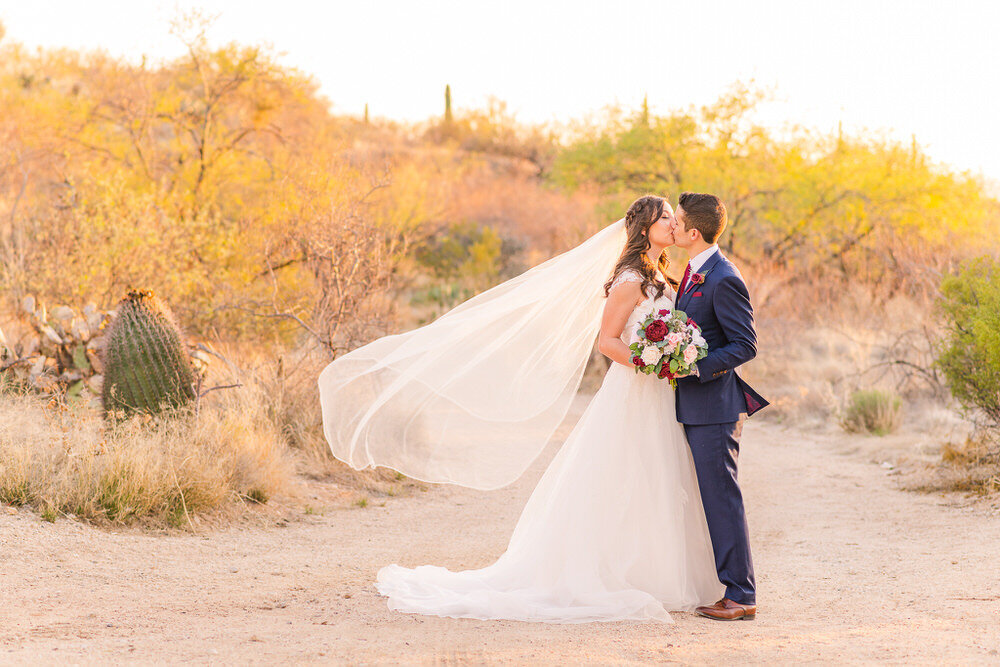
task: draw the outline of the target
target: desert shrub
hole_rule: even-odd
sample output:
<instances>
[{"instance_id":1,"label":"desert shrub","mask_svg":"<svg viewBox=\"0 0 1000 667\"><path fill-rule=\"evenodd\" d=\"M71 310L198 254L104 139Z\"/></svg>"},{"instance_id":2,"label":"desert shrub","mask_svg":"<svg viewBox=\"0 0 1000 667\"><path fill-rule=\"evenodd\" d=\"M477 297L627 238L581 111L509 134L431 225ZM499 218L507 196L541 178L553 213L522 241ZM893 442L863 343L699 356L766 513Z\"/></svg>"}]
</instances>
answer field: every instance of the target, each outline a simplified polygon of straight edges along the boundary
<instances>
[{"instance_id":1,"label":"desert shrub","mask_svg":"<svg viewBox=\"0 0 1000 667\"><path fill-rule=\"evenodd\" d=\"M926 492L960 492L976 495L987 496L1000 492L1000 433L981 429L968 436L964 441L944 443L941 450L941 464L931 469L930 474L911 487L915 490Z\"/></svg>"},{"instance_id":2,"label":"desert shrub","mask_svg":"<svg viewBox=\"0 0 1000 667\"><path fill-rule=\"evenodd\" d=\"M962 443L947 442L942 446L941 455L944 462L964 467L981 466L1000 463L1000 449L998 445L999 435L985 431L972 432Z\"/></svg>"},{"instance_id":3,"label":"desert shrub","mask_svg":"<svg viewBox=\"0 0 1000 667\"><path fill-rule=\"evenodd\" d=\"M1000 261L986 256L965 263L957 273L942 280L940 297L937 304L945 322L946 334L941 346L937 363L953 396L973 419L988 428L1000 428Z\"/></svg>"},{"instance_id":4,"label":"desert shrub","mask_svg":"<svg viewBox=\"0 0 1000 667\"><path fill-rule=\"evenodd\" d=\"M502 237L493 227L469 222L453 224L445 230L432 236L416 249L416 259L439 279L464 278L471 282L479 282L488 285L518 272L524 268L516 263L516 255L523 249L514 239Z\"/></svg>"},{"instance_id":5,"label":"desert shrub","mask_svg":"<svg viewBox=\"0 0 1000 667\"><path fill-rule=\"evenodd\" d=\"M901 410L901 400L899 396L893 393L875 389L857 391L852 394L846 407L842 420L843 427L850 432L867 432L880 436L894 432L899 426Z\"/></svg>"}]
</instances>

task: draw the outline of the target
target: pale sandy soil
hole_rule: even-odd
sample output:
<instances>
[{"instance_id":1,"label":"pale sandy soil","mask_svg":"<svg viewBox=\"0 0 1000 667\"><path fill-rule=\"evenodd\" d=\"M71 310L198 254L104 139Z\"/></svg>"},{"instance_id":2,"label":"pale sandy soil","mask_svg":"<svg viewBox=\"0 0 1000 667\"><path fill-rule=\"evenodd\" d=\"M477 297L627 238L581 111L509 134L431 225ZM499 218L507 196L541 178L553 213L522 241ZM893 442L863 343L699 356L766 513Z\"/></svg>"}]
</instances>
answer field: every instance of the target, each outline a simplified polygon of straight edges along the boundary
<instances>
[{"instance_id":1,"label":"pale sandy soil","mask_svg":"<svg viewBox=\"0 0 1000 667\"><path fill-rule=\"evenodd\" d=\"M502 552L525 499L554 452L554 444L517 485L490 494L434 485L406 496L373 499L368 507L337 508L315 499L318 515L297 510L291 521L193 534L101 530L66 519L49 525L27 510L0 509L0 664L141 662L146 663L514 663L787 662L1000 663L1000 518L994 503L901 491L895 476L865 452L873 438L850 439L832 432L817 436L763 422L751 422L745 430L741 470L758 576L760 609L755 622L717 623L688 614L674 614L675 624L617 622L579 625L553 625L420 617L390 612L372 586L377 568L393 562L466 568L486 565Z\"/></svg>"}]
</instances>

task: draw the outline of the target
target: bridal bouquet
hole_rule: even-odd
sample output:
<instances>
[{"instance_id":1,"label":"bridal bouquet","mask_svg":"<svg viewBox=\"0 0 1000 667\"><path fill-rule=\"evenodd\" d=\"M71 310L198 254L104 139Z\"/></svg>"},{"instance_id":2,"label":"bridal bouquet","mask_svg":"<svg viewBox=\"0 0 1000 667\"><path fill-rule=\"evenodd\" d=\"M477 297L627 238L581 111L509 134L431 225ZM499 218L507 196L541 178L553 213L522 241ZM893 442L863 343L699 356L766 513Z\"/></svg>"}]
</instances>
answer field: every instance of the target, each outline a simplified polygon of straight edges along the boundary
<instances>
[{"instance_id":1,"label":"bridal bouquet","mask_svg":"<svg viewBox=\"0 0 1000 667\"><path fill-rule=\"evenodd\" d=\"M692 372L694 364L707 356L708 346L699 327L681 310L662 309L650 313L640 325L636 333L638 339L628 347L633 352L632 361L638 373L655 374L660 378L669 378L672 385L676 387L675 375L686 375Z\"/></svg>"}]
</instances>

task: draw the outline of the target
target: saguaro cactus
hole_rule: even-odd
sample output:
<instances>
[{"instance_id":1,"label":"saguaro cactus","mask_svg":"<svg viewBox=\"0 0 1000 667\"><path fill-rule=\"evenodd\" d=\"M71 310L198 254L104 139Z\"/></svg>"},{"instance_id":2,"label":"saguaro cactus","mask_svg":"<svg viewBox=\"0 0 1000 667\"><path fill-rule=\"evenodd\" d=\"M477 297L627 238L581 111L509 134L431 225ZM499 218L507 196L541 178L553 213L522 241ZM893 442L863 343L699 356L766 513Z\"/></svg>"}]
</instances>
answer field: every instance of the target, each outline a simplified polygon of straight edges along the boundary
<instances>
[{"instance_id":1,"label":"saguaro cactus","mask_svg":"<svg viewBox=\"0 0 1000 667\"><path fill-rule=\"evenodd\" d=\"M183 347L180 331L169 308L150 291L132 290L118 305L116 314L110 326L104 353L105 374L102 392L105 416L112 419L120 415L127 416L136 412L155 413L162 410L181 406L195 399L195 374L189 358Z\"/></svg>"}]
</instances>

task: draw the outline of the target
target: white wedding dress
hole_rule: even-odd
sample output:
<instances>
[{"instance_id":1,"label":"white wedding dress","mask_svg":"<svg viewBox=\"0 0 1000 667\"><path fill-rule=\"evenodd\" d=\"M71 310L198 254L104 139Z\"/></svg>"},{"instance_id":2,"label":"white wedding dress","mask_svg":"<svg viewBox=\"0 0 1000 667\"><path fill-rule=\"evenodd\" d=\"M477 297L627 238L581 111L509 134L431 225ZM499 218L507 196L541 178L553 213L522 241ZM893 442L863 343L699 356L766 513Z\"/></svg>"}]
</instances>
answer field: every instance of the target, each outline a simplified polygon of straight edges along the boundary
<instances>
[{"instance_id":1,"label":"white wedding dress","mask_svg":"<svg viewBox=\"0 0 1000 667\"><path fill-rule=\"evenodd\" d=\"M673 390L668 382L613 363L594 397L534 489L516 525L506 551L493 564L481 569L454 572L440 566L422 565L411 569L392 564L378 571L376 587L394 610L425 615L563 623L627 620L672 622L667 611L689 609L718 600L725 592L717 577L711 543L692 459L682 427L676 420ZM657 300L650 295L632 311L622 335L626 343L650 310L672 307L672 293L667 292ZM641 280L636 272L625 272L614 283Z\"/></svg>"}]
</instances>

